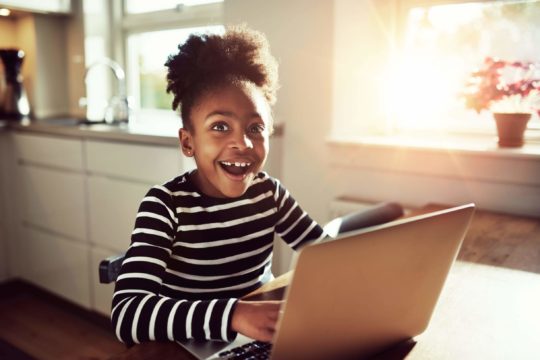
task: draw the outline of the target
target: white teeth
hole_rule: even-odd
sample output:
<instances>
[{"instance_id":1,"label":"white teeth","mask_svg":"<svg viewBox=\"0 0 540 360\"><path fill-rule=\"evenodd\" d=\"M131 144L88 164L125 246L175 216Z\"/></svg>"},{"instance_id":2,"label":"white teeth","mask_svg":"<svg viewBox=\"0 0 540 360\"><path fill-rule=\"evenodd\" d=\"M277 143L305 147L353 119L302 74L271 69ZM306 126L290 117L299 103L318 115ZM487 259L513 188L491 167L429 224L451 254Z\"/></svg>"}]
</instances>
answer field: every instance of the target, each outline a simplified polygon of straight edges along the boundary
<instances>
[{"instance_id":1,"label":"white teeth","mask_svg":"<svg viewBox=\"0 0 540 360\"><path fill-rule=\"evenodd\" d=\"M246 167L251 165L251 163L236 162L234 163L223 161L221 163L226 166Z\"/></svg>"}]
</instances>

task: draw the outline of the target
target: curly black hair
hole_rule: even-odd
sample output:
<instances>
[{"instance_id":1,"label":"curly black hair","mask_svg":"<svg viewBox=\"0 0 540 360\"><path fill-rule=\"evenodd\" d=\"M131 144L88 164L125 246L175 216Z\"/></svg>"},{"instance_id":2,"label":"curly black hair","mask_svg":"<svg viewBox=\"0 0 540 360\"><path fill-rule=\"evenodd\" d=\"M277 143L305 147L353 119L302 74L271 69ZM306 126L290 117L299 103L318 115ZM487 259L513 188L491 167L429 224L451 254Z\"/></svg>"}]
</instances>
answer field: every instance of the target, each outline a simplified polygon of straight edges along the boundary
<instances>
[{"instance_id":1,"label":"curly black hair","mask_svg":"<svg viewBox=\"0 0 540 360\"><path fill-rule=\"evenodd\" d=\"M168 69L167 78L167 92L174 95L172 105L173 111L180 107L184 127L191 129L190 113L193 107L198 99L208 91L218 86L239 81L247 81L252 83L260 89L270 105L275 103L278 80L277 61L270 53L267 39L262 33L250 29L243 25L228 28L223 35L211 34L193 34L182 44L178 45L179 53L170 56L165 64Z\"/></svg>"}]
</instances>

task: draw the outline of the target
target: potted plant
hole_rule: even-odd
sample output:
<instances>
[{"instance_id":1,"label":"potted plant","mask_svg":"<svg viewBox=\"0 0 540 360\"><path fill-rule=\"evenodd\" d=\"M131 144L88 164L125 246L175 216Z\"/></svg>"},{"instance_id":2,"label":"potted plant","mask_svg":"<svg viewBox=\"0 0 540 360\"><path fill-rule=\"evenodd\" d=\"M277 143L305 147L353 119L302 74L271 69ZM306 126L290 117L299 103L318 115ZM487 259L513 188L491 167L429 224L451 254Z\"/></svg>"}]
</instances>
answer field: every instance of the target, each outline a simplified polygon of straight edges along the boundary
<instances>
[{"instance_id":1,"label":"potted plant","mask_svg":"<svg viewBox=\"0 0 540 360\"><path fill-rule=\"evenodd\" d=\"M536 67L533 62L508 61L487 57L484 61L481 68L471 73L467 82L464 94L466 107L475 110L479 113L483 110L488 110L492 112L496 123L500 147L518 147L523 145L524 132L533 113L540 115L540 78L535 77Z\"/></svg>"}]
</instances>

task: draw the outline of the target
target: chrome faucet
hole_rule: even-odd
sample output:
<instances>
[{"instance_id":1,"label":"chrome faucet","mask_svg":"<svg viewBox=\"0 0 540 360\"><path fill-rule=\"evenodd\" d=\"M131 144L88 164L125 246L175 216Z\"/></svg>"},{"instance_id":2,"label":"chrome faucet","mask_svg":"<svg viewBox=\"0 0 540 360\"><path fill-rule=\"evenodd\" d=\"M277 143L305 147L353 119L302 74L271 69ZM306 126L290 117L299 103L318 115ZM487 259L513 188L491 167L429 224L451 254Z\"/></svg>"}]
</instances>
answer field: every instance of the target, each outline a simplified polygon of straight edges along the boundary
<instances>
[{"instance_id":1,"label":"chrome faucet","mask_svg":"<svg viewBox=\"0 0 540 360\"><path fill-rule=\"evenodd\" d=\"M126 90L125 73L120 64L108 58L103 58L91 64L86 70L84 80L86 83L91 70L100 65L109 67L112 71L117 80L118 87L116 96L113 96L109 99L108 104L105 110L104 121L111 124L116 123L128 123L130 116L130 108ZM86 99L82 99L81 103L85 105Z\"/></svg>"}]
</instances>

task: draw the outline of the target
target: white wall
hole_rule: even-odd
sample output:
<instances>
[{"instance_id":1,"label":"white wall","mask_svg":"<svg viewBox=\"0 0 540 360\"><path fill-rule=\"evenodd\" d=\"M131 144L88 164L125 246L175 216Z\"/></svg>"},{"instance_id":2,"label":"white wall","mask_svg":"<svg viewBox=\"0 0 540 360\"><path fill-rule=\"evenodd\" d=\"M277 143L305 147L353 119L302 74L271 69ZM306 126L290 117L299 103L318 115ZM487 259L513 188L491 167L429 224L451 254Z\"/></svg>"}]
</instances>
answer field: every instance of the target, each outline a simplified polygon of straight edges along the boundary
<instances>
[{"instance_id":1,"label":"white wall","mask_svg":"<svg viewBox=\"0 0 540 360\"><path fill-rule=\"evenodd\" d=\"M334 14L334 55L333 82L334 86L332 115L334 122L332 128L332 135L343 135L382 131L387 128L387 117L384 111L384 105L381 94L384 84L384 77L394 38L397 5L394 1L382 0L334 0L335 7Z\"/></svg>"},{"instance_id":2,"label":"white wall","mask_svg":"<svg viewBox=\"0 0 540 360\"><path fill-rule=\"evenodd\" d=\"M0 32L2 35L0 38L0 48L9 48L15 46L16 30L16 23L13 19L7 18L0 18Z\"/></svg>"},{"instance_id":3,"label":"white wall","mask_svg":"<svg viewBox=\"0 0 540 360\"><path fill-rule=\"evenodd\" d=\"M64 17L34 14L35 32L35 42L36 70L34 88L33 110L36 117L42 118L60 115L67 115L69 111L68 79L69 75L67 69L68 60L67 51L67 33L66 24L67 20Z\"/></svg>"},{"instance_id":4,"label":"white wall","mask_svg":"<svg viewBox=\"0 0 540 360\"><path fill-rule=\"evenodd\" d=\"M86 96L86 90L84 81L83 81L86 69L85 65L84 36L84 24L83 7L80 0L72 0L72 13L66 21L66 61L67 71L69 75L67 81L69 115L83 118L86 114L86 108L79 106L79 99Z\"/></svg>"},{"instance_id":5,"label":"white wall","mask_svg":"<svg viewBox=\"0 0 540 360\"><path fill-rule=\"evenodd\" d=\"M36 57L37 57L35 44L36 42L35 33L36 35L34 19L32 15L26 15L16 20L16 36L15 47L21 49L25 52L25 56L21 72L23 77L23 83L27 94L31 109L35 108L34 103L35 95L34 87L36 79L37 65Z\"/></svg>"},{"instance_id":6,"label":"white wall","mask_svg":"<svg viewBox=\"0 0 540 360\"><path fill-rule=\"evenodd\" d=\"M84 15L84 53L86 68L90 68L95 63L104 58L113 58L113 41L117 39L113 34L112 24L110 20L111 12L111 5L109 0L82 0L82 7ZM85 111L85 115L92 120L103 120L105 115L104 112L107 104L112 95L115 95L116 83L112 73L111 69L105 66L93 67L86 80L85 89L87 105ZM115 47L122 48L119 44Z\"/></svg>"}]
</instances>

